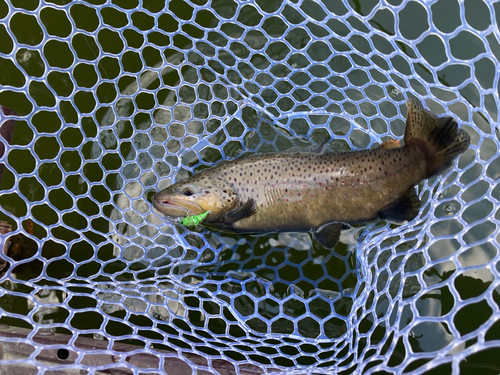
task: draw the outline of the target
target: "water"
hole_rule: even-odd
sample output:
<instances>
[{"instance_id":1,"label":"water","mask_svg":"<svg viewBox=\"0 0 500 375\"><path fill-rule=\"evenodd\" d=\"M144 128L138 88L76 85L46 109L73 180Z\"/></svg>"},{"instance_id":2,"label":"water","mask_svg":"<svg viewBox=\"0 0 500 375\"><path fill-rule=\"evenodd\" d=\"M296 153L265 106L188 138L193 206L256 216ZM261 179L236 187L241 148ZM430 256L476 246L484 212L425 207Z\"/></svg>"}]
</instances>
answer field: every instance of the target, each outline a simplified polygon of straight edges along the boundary
<instances>
[{"instance_id":1,"label":"water","mask_svg":"<svg viewBox=\"0 0 500 375\"><path fill-rule=\"evenodd\" d=\"M143 11L117 4L102 7L85 4L40 7L32 2L18 2L0 15L11 27L1 27L1 49L0 104L15 110L18 114L12 146L4 162L8 165L0 187L1 216L21 234L28 218L35 223L30 239L39 247L34 254L16 262L2 281L2 309L14 316L0 318L1 323L33 327L50 327L66 334L101 335L114 341L227 356L241 350L245 361L290 367L316 365L346 369L350 363L375 363L388 352L388 368L410 369L422 366L409 351L427 353L424 361L431 361L439 350L459 353L477 342L477 327L489 324L496 312L497 208L497 139L498 95L494 89L498 44L489 6L479 1L439 1L426 8L415 1L402 4L399 13L371 2L301 3L239 4L221 1L210 5L173 1L162 7L148 3ZM452 171L419 185L423 206L420 217L408 225L396 226L377 221L345 232L334 252L316 248L307 234L240 235L202 230L192 232L169 224L151 210L150 199L153 192L223 160L258 152L280 151L317 142L332 135L331 151L375 147L388 138L404 136L405 96L424 96L426 106L437 113L454 114L471 136L472 145ZM372 347L383 347L375 358ZM471 319L471 311L484 311Z\"/></svg>"}]
</instances>

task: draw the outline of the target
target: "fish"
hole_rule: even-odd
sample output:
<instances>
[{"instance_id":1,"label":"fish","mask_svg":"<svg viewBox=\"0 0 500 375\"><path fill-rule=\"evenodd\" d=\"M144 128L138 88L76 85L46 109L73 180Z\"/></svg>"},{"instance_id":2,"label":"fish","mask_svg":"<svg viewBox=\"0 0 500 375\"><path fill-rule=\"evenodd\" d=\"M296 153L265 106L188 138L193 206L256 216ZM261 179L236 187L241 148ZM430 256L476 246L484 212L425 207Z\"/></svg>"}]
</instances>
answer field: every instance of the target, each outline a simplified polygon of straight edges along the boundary
<instances>
[{"instance_id":1,"label":"fish","mask_svg":"<svg viewBox=\"0 0 500 375\"><path fill-rule=\"evenodd\" d=\"M470 138L466 131L459 128L456 120L450 116L439 117L423 107L420 99L410 98L406 103L408 113L403 146L399 140L391 139L372 149L331 152L323 152L329 138L313 146L275 153L255 154L241 158L223 162L177 182L158 192L153 197L153 206L170 220L209 212L202 224L219 229L247 233L286 232L311 232L317 242L327 248L333 248L340 238L340 230L379 218L392 223L400 224L411 221L418 215L421 203L414 187L422 181L440 174L449 169L456 158L469 148Z\"/></svg>"}]
</instances>

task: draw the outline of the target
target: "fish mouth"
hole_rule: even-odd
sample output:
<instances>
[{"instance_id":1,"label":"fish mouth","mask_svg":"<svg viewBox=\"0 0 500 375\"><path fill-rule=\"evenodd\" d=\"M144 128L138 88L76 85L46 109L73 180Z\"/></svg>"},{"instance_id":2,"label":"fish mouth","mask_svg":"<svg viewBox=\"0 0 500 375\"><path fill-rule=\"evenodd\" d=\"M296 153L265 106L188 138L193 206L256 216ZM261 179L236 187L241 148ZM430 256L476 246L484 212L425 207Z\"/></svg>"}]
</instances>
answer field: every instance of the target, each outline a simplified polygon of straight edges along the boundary
<instances>
[{"instance_id":1,"label":"fish mouth","mask_svg":"<svg viewBox=\"0 0 500 375\"><path fill-rule=\"evenodd\" d=\"M205 211L197 204L193 202L174 198L175 197L161 197L158 192L153 198L153 206L159 211L165 215L169 217L176 218L197 215Z\"/></svg>"}]
</instances>

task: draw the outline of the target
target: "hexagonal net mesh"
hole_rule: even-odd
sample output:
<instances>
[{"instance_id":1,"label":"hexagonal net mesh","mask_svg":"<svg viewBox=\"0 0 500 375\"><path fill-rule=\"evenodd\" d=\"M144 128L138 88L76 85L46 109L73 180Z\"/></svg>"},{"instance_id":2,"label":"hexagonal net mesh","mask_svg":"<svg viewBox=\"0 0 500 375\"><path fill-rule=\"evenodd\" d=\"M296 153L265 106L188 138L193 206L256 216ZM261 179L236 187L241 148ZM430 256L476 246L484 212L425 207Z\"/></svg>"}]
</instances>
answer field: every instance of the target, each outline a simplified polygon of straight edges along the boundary
<instances>
[{"instance_id":1,"label":"hexagonal net mesh","mask_svg":"<svg viewBox=\"0 0 500 375\"><path fill-rule=\"evenodd\" d=\"M1 181L0 216L12 226L1 255L0 302L1 368L23 368L29 373L78 370L90 373L102 371L189 373L261 373L270 371L332 373L419 373L432 370L452 374L481 368L482 373L499 373L495 360L500 342L498 245L500 178L498 124L500 35L498 29L500 6L487 0L442 0L421 2L400 0L326 1L145 0L27 1L0 2L0 91L3 177ZM331 151L375 147L386 139L403 137L407 96L418 96L432 112L454 116L471 137L471 146L445 174L418 185L423 207L415 220L399 227L379 220L344 231L334 252L316 246L305 233L273 233L259 236L185 229L167 222L149 203L153 192L225 159L301 146L332 136Z\"/></svg>"}]
</instances>

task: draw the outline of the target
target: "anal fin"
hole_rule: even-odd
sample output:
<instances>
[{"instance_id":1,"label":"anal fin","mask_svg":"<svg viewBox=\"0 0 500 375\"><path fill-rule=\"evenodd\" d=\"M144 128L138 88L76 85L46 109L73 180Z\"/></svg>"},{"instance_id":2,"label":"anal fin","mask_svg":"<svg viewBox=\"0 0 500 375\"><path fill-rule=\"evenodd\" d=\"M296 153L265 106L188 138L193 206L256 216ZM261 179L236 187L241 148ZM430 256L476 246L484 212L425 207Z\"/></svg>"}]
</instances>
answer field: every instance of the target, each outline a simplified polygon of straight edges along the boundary
<instances>
[{"instance_id":1,"label":"anal fin","mask_svg":"<svg viewBox=\"0 0 500 375\"><path fill-rule=\"evenodd\" d=\"M321 245L326 248L331 249L338 243L340 237L341 229L343 229L343 224L339 222L334 222L332 223L328 223L322 226L316 230L313 234L314 239Z\"/></svg>"},{"instance_id":2,"label":"anal fin","mask_svg":"<svg viewBox=\"0 0 500 375\"><path fill-rule=\"evenodd\" d=\"M255 199L250 199L241 206L229 211L224 214L223 221L226 224L232 224L242 219L250 216L255 213Z\"/></svg>"},{"instance_id":3,"label":"anal fin","mask_svg":"<svg viewBox=\"0 0 500 375\"><path fill-rule=\"evenodd\" d=\"M383 220L395 223L400 223L413 220L418 214L421 206L421 203L416 193L415 187L412 187L404 194L398 199L388 205L379 211L378 216Z\"/></svg>"}]
</instances>

